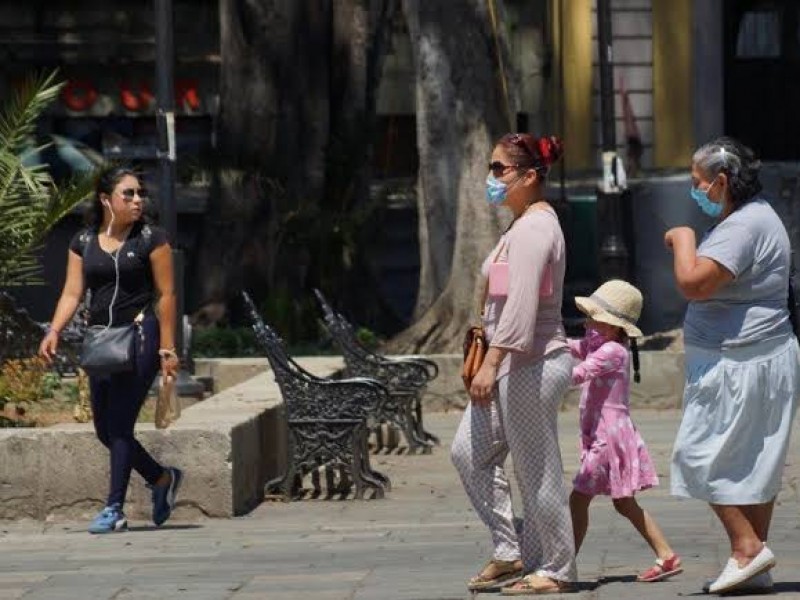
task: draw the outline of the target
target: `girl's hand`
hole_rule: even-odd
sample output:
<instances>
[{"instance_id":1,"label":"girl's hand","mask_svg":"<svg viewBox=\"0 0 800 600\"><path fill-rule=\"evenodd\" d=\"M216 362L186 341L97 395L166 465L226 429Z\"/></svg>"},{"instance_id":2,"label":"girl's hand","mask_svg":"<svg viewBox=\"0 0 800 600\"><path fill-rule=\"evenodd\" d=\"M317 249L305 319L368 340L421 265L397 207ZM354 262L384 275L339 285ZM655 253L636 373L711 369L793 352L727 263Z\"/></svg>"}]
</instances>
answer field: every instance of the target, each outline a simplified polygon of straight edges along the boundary
<instances>
[{"instance_id":1,"label":"girl's hand","mask_svg":"<svg viewBox=\"0 0 800 600\"><path fill-rule=\"evenodd\" d=\"M694 229L684 226L673 228L667 231L664 238L665 244L668 249L672 250L677 246L688 242L694 245L695 237Z\"/></svg>"},{"instance_id":2,"label":"girl's hand","mask_svg":"<svg viewBox=\"0 0 800 600\"><path fill-rule=\"evenodd\" d=\"M41 342L39 348L39 355L48 363L52 363L53 359L56 355L59 341L59 335L57 331L50 329Z\"/></svg>"},{"instance_id":3,"label":"girl's hand","mask_svg":"<svg viewBox=\"0 0 800 600\"><path fill-rule=\"evenodd\" d=\"M161 349L159 353L161 357L161 365L162 377L165 378L169 377L176 378L180 365L178 357L174 350Z\"/></svg>"},{"instance_id":4,"label":"girl's hand","mask_svg":"<svg viewBox=\"0 0 800 600\"><path fill-rule=\"evenodd\" d=\"M473 379L469 390L469 394L472 402L479 406L485 406L491 403L493 396L493 391L496 380L497 367L492 365L487 361L485 361Z\"/></svg>"}]
</instances>

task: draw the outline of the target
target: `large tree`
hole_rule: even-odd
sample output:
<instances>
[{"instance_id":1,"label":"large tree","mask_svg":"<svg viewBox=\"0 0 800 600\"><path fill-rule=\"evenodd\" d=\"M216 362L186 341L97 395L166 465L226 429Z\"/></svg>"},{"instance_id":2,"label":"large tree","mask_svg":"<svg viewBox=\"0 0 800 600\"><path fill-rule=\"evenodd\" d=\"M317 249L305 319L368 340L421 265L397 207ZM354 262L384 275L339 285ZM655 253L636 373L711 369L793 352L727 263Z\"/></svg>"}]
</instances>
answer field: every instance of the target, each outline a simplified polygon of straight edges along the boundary
<instances>
[{"instance_id":1,"label":"large tree","mask_svg":"<svg viewBox=\"0 0 800 600\"><path fill-rule=\"evenodd\" d=\"M393 340L391 345L394 350L420 352L452 351L458 349L467 323L476 320L481 289L480 263L496 241L501 227L499 214L483 200L487 160L495 140L513 128L512 115L516 114L513 87L514 78L508 72L508 46L494 0L460 0L456 6L450 0L403 0L403 8L411 39L416 73L417 134L420 165L418 181L419 232L422 266L417 306L417 321Z\"/></svg>"},{"instance_id":2,"label":"large tree","mask_svg":"<svg viewBox=\"0 0 800 600\"><path fill-rule=\"evenodd\" d=\"M393 12L394 0L220 0L221 41L220 108L216 134L219 164L216 191L206 219L197 272L200 301L209 320L218 320L227 301L245 285L261 296L310 278L319 286L331 271L339 273L357 264L347 252L357 215L362 213L368 188L376 92L379 80L384 43Z\"/></svg>"},{"instance_id":3,"label":"large tree","mask_svg":"<svg viewBox=\"0 0 800 600\"><path fill-rule=\"evenodd\" d=\"M294 199L318 199L324 186L326 145L328 128L328 63L330 15L323 8L313 9L317 3L303 0L221 0L219 4L220 20L220 104L216 130L217 172L215 189L206 219L198 262L198 284L201 303L223 306L228 298L243 288L245 273L251 272L257 289L268 284L273 270L279 214L286 215L284 204Z\"/></svg>"}]
</instances>

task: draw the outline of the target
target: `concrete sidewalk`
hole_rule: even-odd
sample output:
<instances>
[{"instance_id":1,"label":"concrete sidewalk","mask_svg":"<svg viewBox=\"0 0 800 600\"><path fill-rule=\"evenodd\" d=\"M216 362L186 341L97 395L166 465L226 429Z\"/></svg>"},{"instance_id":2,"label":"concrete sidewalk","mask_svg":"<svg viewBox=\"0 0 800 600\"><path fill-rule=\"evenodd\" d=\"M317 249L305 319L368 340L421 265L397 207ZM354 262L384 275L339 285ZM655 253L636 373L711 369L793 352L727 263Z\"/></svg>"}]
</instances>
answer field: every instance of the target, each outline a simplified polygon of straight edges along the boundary
<instances>
[{"instance_id":1,"label":"concrete sidewalk","mask_svg":"<svg viewBox=\"0 0 800 600\"><path fill-rule=\"evenodd\" d=\"M364 502L312 500L287 504L265 503L246 517L223 520L182 521L180 516L159 531L134 520L130 533L96 537L85 534L86 523L0 522L0 599L163 599L167 598L252 600L339 599L380 600L436 600L470 598L464 583L489 556L488 535L469 507L446 450L461 414L430 414L427 424L446 444L431 456L375 456L372 464L392 477L394 489L385 500ZM673 546L683 556L686 573L660 584L637 584L634 575L652 563L651 553L629 524L615 514L609 500L598 500L592 508L590 530L578 563L582 592L566 597L630 599L699 596L703 578L717 574L728 555L726 539L707 507L696 501L680 501L668 496L668 460L680 416L678 411L640 411L634 415L658 465L663 486L640 495L641 503L657 518ZM800 517L798 499L800 444L793 440L770 543L780 562L774 573L778 598L800 598ZM577 465L577 414L573 411L561 414L562 445L568 477Z\"/></svg>"}]
</instances>

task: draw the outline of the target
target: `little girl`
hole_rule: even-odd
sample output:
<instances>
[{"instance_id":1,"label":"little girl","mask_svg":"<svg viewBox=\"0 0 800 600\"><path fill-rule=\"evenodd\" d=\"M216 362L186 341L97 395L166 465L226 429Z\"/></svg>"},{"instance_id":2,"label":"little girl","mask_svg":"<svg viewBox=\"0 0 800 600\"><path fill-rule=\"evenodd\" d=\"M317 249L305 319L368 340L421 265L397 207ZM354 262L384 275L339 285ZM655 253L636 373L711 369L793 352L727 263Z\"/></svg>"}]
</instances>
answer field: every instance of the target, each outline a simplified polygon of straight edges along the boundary
<instances>
[{"instance_id":1,"label":"little girl","mask_svg":"<svg viewBox=\"0 0 800 600\"><path fill-rule=\"evenodd\" d=\"M604 284L589 297L576 297L577 308L587 316L585 337L580 340L569 340L571 352L581 362L573 368L572 382L583 385L580 404L581 453L580 468L573 482L574 488L570 498L576 554L580 548L587 530L589 505L596 495L610 495L617 512L627 518L656 553L655 565L637 577L637 581L650 582L663 580L682 571L680 557L672 551L654 519L640 507L634 496L636 492L659 485L655 468L643 440L632 422L629 410L629 338L633 350L635 381L639 381L638 360L634 338L643 335L635 324L641 314L642 296L639 290L625 281L613 280Z\"/></svg>"}]
</instances>

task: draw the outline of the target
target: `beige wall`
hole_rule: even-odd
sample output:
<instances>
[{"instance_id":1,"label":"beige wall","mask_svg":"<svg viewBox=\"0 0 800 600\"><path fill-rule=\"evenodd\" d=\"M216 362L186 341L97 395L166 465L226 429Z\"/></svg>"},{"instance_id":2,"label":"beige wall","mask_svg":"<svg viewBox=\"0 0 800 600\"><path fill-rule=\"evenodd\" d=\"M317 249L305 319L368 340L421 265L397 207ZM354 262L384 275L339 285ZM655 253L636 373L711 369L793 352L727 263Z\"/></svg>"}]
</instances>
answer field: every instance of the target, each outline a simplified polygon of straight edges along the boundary
<instances>
[{"instance_id":1,"label":"beige wall","mask_svg":"<svg viewBox=\"0 0 800 600\"><path fill-rule=\"evenodd\" d=\"M653 20L654 159L656 168L684 167L688 165L695 142L693 133L692 84L692 0L652 0Z\"/></svg>"},{"instance_id":2,"label":"beige wall","mask_svg":"<svg viewBox=\"0 0 800 600\"><path fill-rule=\"evenodd\" d=\"M559 89L557 77L553 78L554 103L558 110L563 110L562 120L564 129L561 133L565 143L565 163L569 171L591 168L597 166L592 147L592 130L593 116L592 91L592 0L553 0L553 21L552 26L556 76L561 65L560 71L563 75L563 100Z\"/></svg>"}]
</instances>

